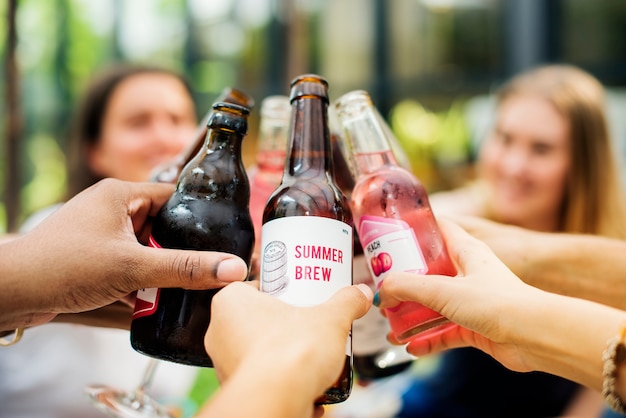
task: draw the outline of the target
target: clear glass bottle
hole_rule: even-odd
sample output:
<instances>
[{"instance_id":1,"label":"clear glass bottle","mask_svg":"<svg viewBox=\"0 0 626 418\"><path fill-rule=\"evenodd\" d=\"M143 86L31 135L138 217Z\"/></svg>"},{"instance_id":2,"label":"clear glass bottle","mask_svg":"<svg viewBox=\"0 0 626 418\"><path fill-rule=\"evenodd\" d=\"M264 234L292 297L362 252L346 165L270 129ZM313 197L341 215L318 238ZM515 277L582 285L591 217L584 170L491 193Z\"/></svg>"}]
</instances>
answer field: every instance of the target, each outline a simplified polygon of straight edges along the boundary
<instances>
[{"instance_id":1,"label":"clear glass bottle","mask_svg":"<svg viewBox=\"0 0 626 418\"><path fill-rule=\"evenodd\" d=\"M291 82L291 118L287 156L281 185L275 190L266 205L263 217L260 273L261 290L293 305L306 306L321 303L329 298L338 290L352 284L353 229L351 213L347 199L335 183L333 168L331 143L328 125L328 84L323 78L312 74L299 76ZM343 370L336 383L315 402L322 404L342 402L348 398L352 385L352 370L351 339L346 341L346 358Z\"/></svg>"},{"instance_id":2,"label":"clear glass bottle","mask_svg":"<svg viewBox=\"0 0 626 418\"><path fill-rule=\"evenodd\" d=\"M213 105L213 112L208 122L208 131L205 143L200 151L183 169L173 194L160 210L154 220L149 241L150 246L158 248L173 248L228 252L241 257L249 266L254 244L254 230L249 212L249 202L250 190L247 175L242 162L241 145L247 130L248 108L233 104L218 102ZM211 300L219 289L201 290L188 290L176 288L146 289L138 291L130 333L131 344L135 350L152 357L195 366L212 367L212 362L204 349L204 336L209 325Z\"/></svg>"},{"instance_id":3,"label":"clear glass bottle","mask_svg":"<svg viewBox=\"0 0 626 418\"><path fill-rule=\"evenodd\" d=\"M267 96L261 103L258 146L256 156L256 164L248 172L251 186L250 211L255 231L255 248L253 253L251 275L257 276L258 272L261 243L261 232L263 213L266 204L270 196L281 182L285 164L287 140L291 111L289 97L281 95Z\"/></svg>"},{"instance_id":4,"label":"clear glass bottle","mask_svg":"<svg viewBox=\"0 0 626 418\"><path fill-rule=\"evenodd\" d=\"M336 102L336 110L345 138L349 143L357 176L356 182L350 201L356 228L373 278L378 287L390 271L403 271L424 274L456 275L456 271L449 256L430 206L425 188L413 174L398 164L385 133L384 122L376 110L366 91L353 91L342 96ZM401 342L407 342L415 338L424 338L444 330L452 325L446 318L434 311L414 302L404 302L396 307L387 309L386 314L395 337Z\"/></svg>"},{"instance_id":5,"label":"clear glass bottle","mask_svg":"<svg viewBox=\"0 0 626 418\"><path fill-rule=\"evenodd\" d=\"M366 314L353 322L352 336L353 358L353 367L358 383L364 385L374 380L394 375L408 369L412 364L415 357L408 353L404 347L391 344L387 339L390 328L389 324L378 308L373 305ZM355 184L354 173L354 168L351 161L349 148L342 136L341 128L338 122L334 105L329 108L329 122L333 152L333 162L335 170L335 179L345 196L350 199ZM375 293L376 287L356 231L354 232L353 284L367 284Z\"/></svg>"}]
</instances>

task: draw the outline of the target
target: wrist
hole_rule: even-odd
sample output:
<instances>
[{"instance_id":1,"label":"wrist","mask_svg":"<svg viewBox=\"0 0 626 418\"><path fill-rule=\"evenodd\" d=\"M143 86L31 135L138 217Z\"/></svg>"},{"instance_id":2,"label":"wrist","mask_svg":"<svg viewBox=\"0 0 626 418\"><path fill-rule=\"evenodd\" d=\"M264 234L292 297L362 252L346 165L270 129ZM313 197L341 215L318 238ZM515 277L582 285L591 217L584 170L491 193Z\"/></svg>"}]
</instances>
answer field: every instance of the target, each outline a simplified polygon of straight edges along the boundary
<instances>
[{"instance_id":1,"label":"wrist","mask_svg":"<svg viewBox=\"0 0 626 418\"><path fill-rule=\"evenodd\" d=\"M234 418L246 418L252 416L259 418L288 418L311 415L313 408L314 399L319 395L314 393L314 386L311 382L312 378L307 377L307 368L302 366L305 362L292 360L294 356L290 354L286 355L268 356L269 351L263 351L262 355L252 355L244 358L235 371L227 380L223 382L219 391L197 417L226 416ZM250 394L242 404L241 393ZM233 403L239 405L235 415L232 408ZM273 362L268 357L276 359Z\"/></svg>"},{"instance_id":2,"label":"wrist","mask_svg":"<svg viewBox=\"0 0 626 418\"><path fill-rule=\"evenodd\" d=\"M538 290L534 298L526 300L527 305L519 310L524 317L513 315L512 321L516 316L518 321L515 338L511 340L522 351L526 363L530 369L559 375L600 391L602 384L602 370L603 366L602 355L606 347L606 341L615 334L624 317L621 311L592 302L551 293ZM525 324L521 328L518 324Z\"/></svg>"},{"instance_id":3,"label":"wrist","mask_svg":"<svg viewBox=\"0 0 626 418\"><path fill-rule=\"evenodd\" d=\"M2 287L0 294L0 330L7 331L13 330L19 327L32 326L47 322L54 317L51 309L44 313L42 307L42 300L50 289L39 288L37 279L41 276L41 271L50 271L50 269L33 267L37 264L37 255L32 252L33 243L29 243L26 235L0 245L0 274L3 278Z\"/></svg>"}]
</instances>

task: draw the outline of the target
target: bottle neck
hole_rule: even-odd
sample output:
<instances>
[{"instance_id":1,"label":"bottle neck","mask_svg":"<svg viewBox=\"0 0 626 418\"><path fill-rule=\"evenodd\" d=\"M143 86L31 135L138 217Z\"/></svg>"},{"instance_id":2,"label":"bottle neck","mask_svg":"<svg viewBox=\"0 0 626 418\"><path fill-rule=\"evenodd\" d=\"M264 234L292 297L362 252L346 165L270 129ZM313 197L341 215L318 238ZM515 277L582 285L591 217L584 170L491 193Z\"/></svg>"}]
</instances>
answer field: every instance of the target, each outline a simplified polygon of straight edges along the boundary
<instances>
[{"instance_id":1,"label":"bottle neck","mask_svg":"<svg viewBox=\"0 0 626 418\"><path fill-rule=\"evenodd\" d=\"M342 104L338 114L345 138L349 142L354 163L354 168L357 176L371 172L385 165L398 165L385 131L385 123L376 111L370 101L364 99Z\"/></svg>"},{"instance_id":2,"label":"bottle neck","mask_svg":"<svg viewBox=\"0 0 626 418\"><path fill-rule=\"evenodd\" d=\"M243 135L235 132L226 132L209 129L205 143L200 151L185 167L181 173L177 186L177 191L189 196L202 197L218 194L222 196L228 196L243 205L248 205L249 193L249 181L242 161L241 154Z\"/></svg>"},{"instance_id":3,"label":"bottle neck","mask_svg":"<svg viewBox=\"0 0 626 418\"><path fill-rule=\"evenodd\" d=\"M237 133L229 131L224 131L216 129L213 129L208 131L203 147L206 155L217 153L221 155L227 153L231 154L235 157L241 159L242 142L243 136Z\"/></svg>"},{"instance_id":4,"label":"bottle neck","mask_svg":"<svg viewBox=\"0 0 626 418\"><path fill-rule=\"evenodd\" d=\"M257 168L261 171L277 172L280 176L284 170L287 144L287 137L289 125L289 117L283 119L277 118L266 118L261 120L260 133L258 146L258 150L256 154L256 158Z\"/></svg>"},{"instance_id":5,"label":"bottle neck","mask_svg":"<svg viewBox=\"0 0 626 418\"><path fill-rule=\"evenodd\" d=\"M295 99L292 103L292 114L288 152L289 159L285 169L284 176L301 177L311 177L334 176L332 164L332 151L327 116L328 106L326 102L320 98L313 96L305 96Z\"/></svg>"}]
</instances>

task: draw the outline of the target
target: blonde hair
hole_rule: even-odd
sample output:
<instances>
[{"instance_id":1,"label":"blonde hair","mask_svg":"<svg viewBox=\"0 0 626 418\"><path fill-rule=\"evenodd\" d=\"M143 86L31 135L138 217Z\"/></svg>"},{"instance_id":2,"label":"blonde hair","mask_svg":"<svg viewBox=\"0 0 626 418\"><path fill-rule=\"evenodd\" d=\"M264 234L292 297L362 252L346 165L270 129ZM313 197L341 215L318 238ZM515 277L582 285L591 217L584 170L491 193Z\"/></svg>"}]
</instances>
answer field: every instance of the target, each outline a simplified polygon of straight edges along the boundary
<instances>
[{"instance_id":1,"label":"blonde hair","mask_svg":"<svg viewBox=\"0 0 626 418\"><path fill-rule=\"evenodd\" d=\"M539 96L550 102L558 112L564 116L570 125L572 169L567 178L565 196L562 209L561 232L594 234L617 238L626 239L626 206L617 163L605 113L605 95L604 88L598 80L581 69L568 65L550 65L537 68L513 78L501 88L497 96L498 103L520 94L530 94Z\"/></svg>"}]
</instances>

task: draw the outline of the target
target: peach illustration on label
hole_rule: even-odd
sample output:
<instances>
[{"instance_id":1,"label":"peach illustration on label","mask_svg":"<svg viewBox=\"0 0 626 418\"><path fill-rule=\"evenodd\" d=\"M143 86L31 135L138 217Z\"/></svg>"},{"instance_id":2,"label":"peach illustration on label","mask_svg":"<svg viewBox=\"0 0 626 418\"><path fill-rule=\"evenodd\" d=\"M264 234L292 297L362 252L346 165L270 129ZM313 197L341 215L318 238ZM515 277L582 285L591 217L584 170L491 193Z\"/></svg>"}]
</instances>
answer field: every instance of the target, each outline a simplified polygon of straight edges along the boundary
<instances>
[{"instance_id":1,"label":"peach illustration on label","mask_svg":"<svg viewBox=\"0 0 626 418\"><path fill-rule=\"evenodd\" d=\"M381 259L379 257L373 256L370 261L373 273L377 278L383 271L383 267Z\"/></svg>"},{"instance_id":2,"label":"peach illustration on label","mask_svg":"<svg viewBox=\"0 0 626 418\"><path fill-rule=\"evenodd\" d=\"M377 257L380 261L382 270L382 272L386 272L390 270L392 266L392 259L390 254L386 252L380 252Z\"/></svg>"}]
</instances>

